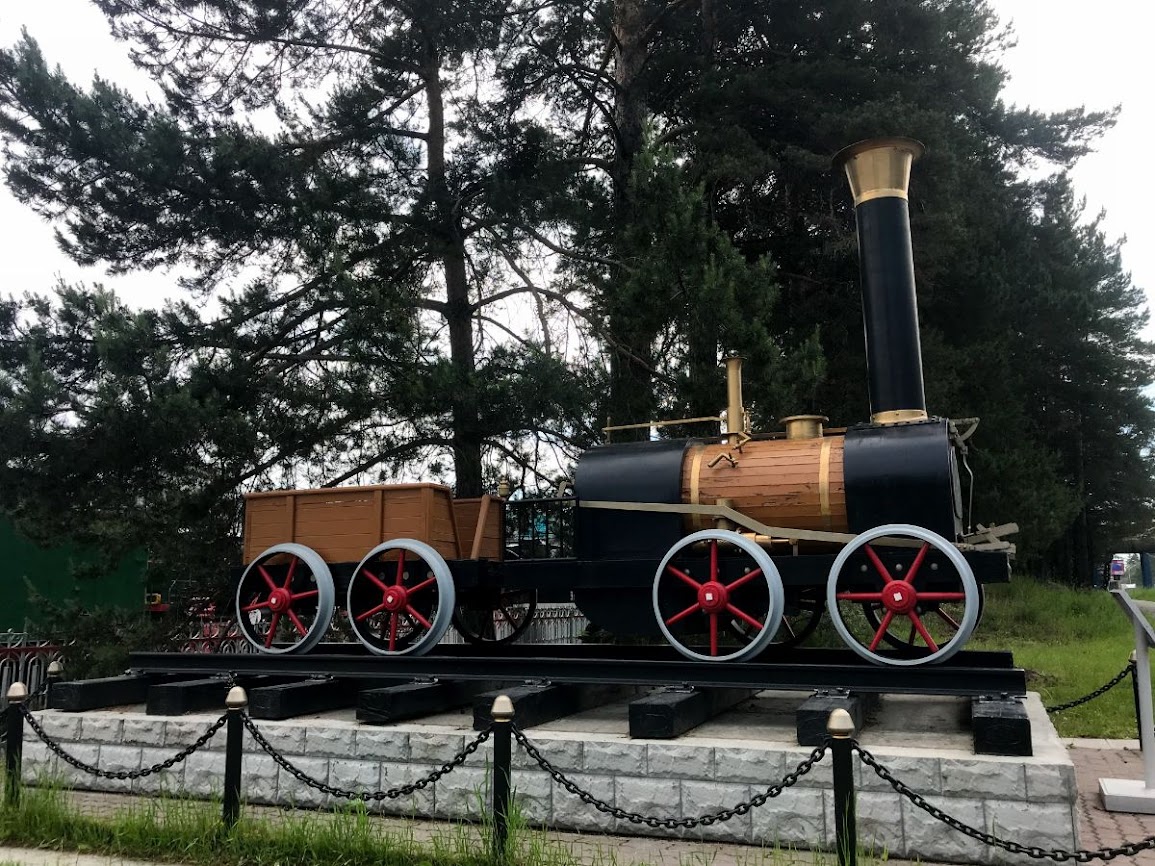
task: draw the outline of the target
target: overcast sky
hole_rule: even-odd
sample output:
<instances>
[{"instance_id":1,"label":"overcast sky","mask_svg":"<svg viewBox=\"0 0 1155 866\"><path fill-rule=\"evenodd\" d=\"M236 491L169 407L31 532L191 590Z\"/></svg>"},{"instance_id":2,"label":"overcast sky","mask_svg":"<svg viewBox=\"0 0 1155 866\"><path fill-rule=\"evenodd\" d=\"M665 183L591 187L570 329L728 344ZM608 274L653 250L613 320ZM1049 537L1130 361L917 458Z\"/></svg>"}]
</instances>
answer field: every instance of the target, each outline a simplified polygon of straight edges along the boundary
<instances>
[{"instance_id":1,"label":"overcast sky","mask_svg":"<svg viewBox=\"0 0 1155 866\"><path fill-rule=\"evenodd\" d=\"M1003 60L1012 76L1006 94L1009 101L1043 110L1056 110L1084 104L1093 110L1122 104L1120 121L1101 143L1099 152L1085 159L1074 172L1076 187L1086 196L1090 213L1107 210L1106 229L1110 237L1127 237L1123 262L1151 299L1155 296L1155 219L1151 217L1155 180L1150 161L1155 115L1150 82L1150 35L1155 24L1155 4L1136 0L992 0L1002 20L1014 24L1019 44ZM111 39L104 17L86 0L4 0L0 8L0 45L12 45L23 26L39 41L50 63L59 63L73 80L88 83L94 71L141 94L148 85L126 59L122 46ZM109 277L97 268L82 269L68 261L56 248L51 227L16 202L4 188L0 193L0 292L46 291L60 275L69 281L105 282L137 305L160 304L172 281L162 273ZM1147 331L1155 338L1155 325Z\"/></svg>"}]
</instances>

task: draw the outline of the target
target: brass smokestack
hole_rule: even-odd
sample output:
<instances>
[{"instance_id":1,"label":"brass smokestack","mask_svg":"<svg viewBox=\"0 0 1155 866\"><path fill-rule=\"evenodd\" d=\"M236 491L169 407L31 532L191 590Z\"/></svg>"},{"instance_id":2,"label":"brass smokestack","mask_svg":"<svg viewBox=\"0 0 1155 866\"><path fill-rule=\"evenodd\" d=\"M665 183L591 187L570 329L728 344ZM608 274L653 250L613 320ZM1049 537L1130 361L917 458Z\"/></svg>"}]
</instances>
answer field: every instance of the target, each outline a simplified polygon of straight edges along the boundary
<instances>
[{"instance_id":1,"label":"brass smokestack","mask_svg":"<svg viewBox=\"0 0 1155 866\"><path fill-rule=\"evenodd\" d=\"M746 435L745 412L743 401L741 372L743 360L740 356L732 355L725 359L727 378L727 393L726 436L729 444L736 445L741 445Z\"/></svg>"},{"instance_id":2,"label":"brass smokestack","mask_svg":"<svg viewBox=\"0 0 1155 866\"><path fill-rule=\"evenodd\" d=\"M860 256L871 420L881 424L927 419L925 402L907 195L912 162L924 153L923 145L911 138L887 137L860 142L843 149L833 161L845 170L855 202Z\"/></svg>"}]
</instances>

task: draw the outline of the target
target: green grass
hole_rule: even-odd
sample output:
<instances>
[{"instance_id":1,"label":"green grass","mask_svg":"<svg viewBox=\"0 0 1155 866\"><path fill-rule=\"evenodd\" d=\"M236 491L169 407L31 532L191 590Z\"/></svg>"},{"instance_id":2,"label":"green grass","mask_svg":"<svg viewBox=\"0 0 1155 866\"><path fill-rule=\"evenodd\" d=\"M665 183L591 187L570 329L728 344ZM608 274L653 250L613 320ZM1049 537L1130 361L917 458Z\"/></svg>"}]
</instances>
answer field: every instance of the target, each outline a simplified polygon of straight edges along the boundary
<instances>
[{"instance_id":1,"label":"green grass","mask_svg":"<svg viewBox=\"0 0 1155 866\"><path fill-rule=\"evenodd\" d=\"M1109 593L1102 590L1081 590L1019 577L1007 585L987 585L985 614L967 648L976 649L1010 649L1017 664L1028 671L1028 688L1039 691L1045 705L1063 703L1093 691L1117 674L1126 664L1134 645L1131 625ZM1102 696L1082 706L1051 715L1061 736L1119 737L1137 737L1132 689L1128 678ZM1148 597L1155 599L1155 592L1147 590Z\"/></svg>"},{"instance_id":2,"label":"green grass","mask_svg":"<svg viewBox=\"0 0 1155 866\"><path fill-rule=\"evenodd\" d=\"M380 821L358 807L331 812L244 810L236 827L227 831L220 822L220 804L177 799L149 799L105 817L80 816L69 804L67 791L47 783L39 787L25 788L19 806L0 808L0 844L205 866L454 866L496 866L490 854L487 827L447 824L437 833L420 841L398 821ZM629 866L636 861L620 858L611 837L588 836L569 842L528 828L516 815L511 818L511 843L507 866ZM783 848L750 846L738 866L832 866L838 860L833 854ZM713 854L708 849L680 857L679 864L708 866ZM857 859L862 866L882 866L887 854L864 850ZM668 850L661 859L670 862Z\"/></svg>"}]
</instances>

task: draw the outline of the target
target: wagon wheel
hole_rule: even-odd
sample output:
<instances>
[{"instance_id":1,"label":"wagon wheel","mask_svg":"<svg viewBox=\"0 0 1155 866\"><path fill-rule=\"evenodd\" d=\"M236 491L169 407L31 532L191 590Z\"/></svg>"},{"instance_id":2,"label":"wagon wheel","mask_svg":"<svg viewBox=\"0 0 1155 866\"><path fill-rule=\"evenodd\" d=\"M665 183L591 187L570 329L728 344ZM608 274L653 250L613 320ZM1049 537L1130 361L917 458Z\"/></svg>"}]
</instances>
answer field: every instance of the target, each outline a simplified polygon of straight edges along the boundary
<instances>
[{"instance_id":1,"label":"wagon wheel","mask_svg":"<svg viewBox=\"0 0 1155 866\"><path fill-rule=\"evenodd\" d=\"M978 621L981 596L971 568L957 548L938 535L924 528L905 524L879 526L857 536L836 558L827 581L827 606L832 622L844 642L856 653L869 661L894 666L911 666L946 661L964 646ZM905 574L897 563L890 571L870 542L883 537L896 538L906 536L923 542ZM913 626L916 636L901 657L885 656L876 652L888 634L901 635ZM852 555L866 553L865 569L846 566ZM883 614L874 626L864 612L874 605ZM932 550L936 555L928 565L926 560Z\"/></svg>"},{"instance_id":2,"label":"wagon wheel","mask_svg":"<svg viewBox=\"0 0 1155 866\"><path fill-rule=\"evenodd\" d=\"M784 607L783 589L779 574L768 554L752 540L727 530L703 530L684 537L669 550L659 566L653 583L652 602L658 626L670 644L685 657L705 661L734 661L754 657L770 643L780 626ZM750 629L741 635L730 632L727 625L733 618L742 622ZM699 652L692 647L695 635L706 641L707 652Z\"/></svg>"},{"instance_id":3,"label":"wagon wheel","mask_svg":"<svg viewBox=\"0 0 1155 866\"><path fill-rule=\"evenodd\" d=\"M781 625L768 646L777 649L785 649L800 645L816 630L822 618L825 602L823 590L819 587L805 587L798 589L785 589L785 601ZM728 625L731 630L743 637L750 631L751 627L740 619L731 619Z\"/></svg>"},{"instance_id":4,"label":"wagon wheel","mask_svg":"<svg viewBox=\"0 0 1155 866\"><path fill-rule=\"evenodd\" d=\"M250 563L239 581L236 596L237 623L244 638L260 652L276 654L308 651L322 639L332 616L336 593L330 570L319 554L305 546L293 543L282 543L269 548Z\"/></svg>"},{"instance_id":5,"label":"wagon wheel","mask_svg":"<svg viewBox=\"0 0 1155 866\"><path fill-rule=\"evenodd\" d=\"M349 623L357 639L373 653L381 655L423 655L435 646L448 630L453 613L455 590L451 573L444 559L430 545L411 539L395 539L376 546L358 565L349 582L347 601Z\"/></svg>"},{"instance_id":6,"label":"wagon wheel","mask_svg":"<svg viewBox=\"0 0 1155 866\"><path fill-rule=\"evenodd\" d=\"M925 645L913 624L906 617L901 623L894 619L884 631L883 640L886 644L896 649L905 651L923 649ZM954 602L920 602L916 607L916 613L921 617L930 616L950 625L957 630L957 625L961 620L965 600ZM885 607L881 601L862 603L862 614L871 627L877 632L885 615ZM985 607L985 590L981 583L978 587L978 613L975 628L981 623Z\"/></svg>"},{"instance_id":7,"label":"wagon wheel","mask_svg":"<svg viewBox=\"0 0 1155 866\"><path fill-rule=\"evenodd\" d=\"M452 623L465 640L474 644L506 644L515 642L529 627L537 609L537 593L533 590L476 590L462 595L454 610Z\"/></svg>"}]
</instances>

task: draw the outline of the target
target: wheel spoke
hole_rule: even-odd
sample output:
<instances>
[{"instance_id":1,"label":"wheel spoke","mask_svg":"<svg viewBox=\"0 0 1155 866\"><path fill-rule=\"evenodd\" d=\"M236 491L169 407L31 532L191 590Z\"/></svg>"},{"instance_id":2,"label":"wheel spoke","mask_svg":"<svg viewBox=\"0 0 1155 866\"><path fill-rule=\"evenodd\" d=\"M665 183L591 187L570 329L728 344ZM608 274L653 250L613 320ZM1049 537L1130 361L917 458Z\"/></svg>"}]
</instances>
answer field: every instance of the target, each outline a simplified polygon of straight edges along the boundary
<instances>
[{"instance_id":1,"label":"wheel spoke","mask_svg":"<svg viewBox=\"0 0 1155 866\"><path fill-rule=\"evenodd\" d=\"M664 621L667 626L672 625L699 610L700 608L699 604L696 602L687 608Z\"/></svg>"},{"instance_id":2,"label":"wheel spoke","mask_svg":"<svg viewBox=\"0 0 1155 866\"><path fill-rule=\"evenodd\" d=\"M702 584L695 580L689 575L672 565L667 565L667 570L676 577L695 589L701 589Z\"/></svg>"},{"instance_id":3,"label":"wheel spoke","mask_svg":"<svg viewBox=\"0 0 1155 866\"><path fill-rule=\"evenodd\" d=\"M732 591L757 577L762 575L762 568L755 568L755 569L742 576L731 583L726 585L726 589Z\"/></svg>"},{"instance_id":4,"label":"wheel spoke","mask_svg":"<svg viewBox=\"0 0 1155 866\"><path fill-rule=\"evenodd\" d=\"M259 572L267 584L270 590L275 590L279 588L262 564L257 566Z\"/></svg>"},{"instance_id":5,"label":"wheel spoke","mask_svg":"<svg viewBox=\"0 0 1155 866\"><path fill-rule=\"evenodd\" d=\"M863 546L866 553L878 573L885 582L889 582L893 580L886 567L873 549L871 545L867 544Z\"/></svg>"},{"instance_id":6,"label":"wheel spoke","mask_svg":"<svg viewBox=\"0 0 1155 866\"><path fill-rule=\"evenodd\" d=\"M319 592L318 590L311 590L294 594L290 597L292 601L314 597L318 596Z\"/></svg>"},{"instance_id":7,"label":"wheel spoke","mask_svg":"<svg viewBox=\"0 0 1155 866\"><path fill-rule=\"evenodd\" d=\"M957 632L961 627L959 623L940 608L936 608L935 613L944 620Z\"/></svg>"},{"instance_id":8,"label":"wheel spoke","mask_svg":"<svg viewBox=\"0 0 1155 866\"><path fill-rule=\"evenodd\" d=\"M717 582L718 578L718 543L716 539L710 540L710 567L709 580Z\"/></svg>"},{"instance_id":9,"label":"wheel spoke","mask_svg":"<svg viewBox=\"0 0 1155 866\"><path fill-rule=\"evenodd\" d=\"M371 572L366 568L362 568L362 574L377 586L382 592L387 591L388 585L382 580Z\"/></svg>"},{"instance_id":10,"label":"wheel spoke","mask_svg":"<svg viewBox=\"0 0 1155 866\"><path fill-rule=\"evenodd\" d=\"M405 559L405 548L399 548L399 555L395 579L395 586L401 586L403 583Z\"/></svg>"},{"instance_id":11,"label":"wheel spoke","mask_svg":"<svg viewBox=\"0 0 1155 866\"><path fill-rule=\"evenodd\" d=\"M894 612L888 610L881 622L868 648L871 652L875 651L882 640L886 632L888 627L894 616Z\"/></svg>"},{"instance_id":12,"label":"wheel spoke","mask_svg":"<svg viewBox=\"0 0 1155 866\"><path fill-rule=\"evenodd\" d=\"M846 592L846 593L836 593L836 599L840 601L867 602L882 603L882 596L880 592L862 593L856 593Z\"/></svg>"},{"instance_id":13,"label":"wheel spoke","mask_svg":"<svg viewBox=\"0 0 1155 866\"><path fill-rule=\"evenodd\" d=\"M904 579L908 583L913 583L914 580L924 560L926 555L930 548L930 543L924 542Z\"/></svg>"},{"instance_id":14,"label":"wheel spoke","mask_svg":"<svg viewBox=\"0 0 1155 866\"><path fill-rule=\"evenodd\" d=\"M964 593L940 592L931 592L927 593L918 593L918 601L965 601L966 597Z\"/></svg>"},{"instance_id":15,"label":"wheel spoke","mask_svg":"<svg viewBox=\"0 0 1155 866\"><path fill-rule=\"evenodd\" d=\"M430 622L411 605L406 605L406 613L410 616L415 619L426 629L431 629L432 627Z\"/></svg>"},{"instance_id":16,"label":"wheel spoke","mask_svg":"<svg viewBox=\"0 0 1155 866\"><path fill-rule=\"evenodd\" d=\"M381 604L355 617L356 621L360 622L373 615L385 609L386 605L383 601Z\"/></svg>"},{"instance_id":17,"label":"wheel spoke","mask_svg":"<svg viewBox=\"0 0 1155 866\"><path fill-rule=\"evenodd\" d=\"M751 626L761 631L764 628L763 624L753 617L738 608L732 604L727 604L726 609L732 614Z\"/></svg>"},{"instance_id":18,"label":"wheel spoke","mask_svg":"<svg viewBox=\"0 0 1155 866\"><path fill-rule=\"evenodd\" d=\"M267 599L266 601L254 603L242 608L241 611L245 613L260 609L268 608L270 603Z\"/></svg>"},{"instance_id":19,"label":"wheel spoke","mask_svg":"<svg viewBox=\"0 0 1155 866\"><path fill-rule=\"evenodd\" d=\"M408 590L408 595L411 596L421 590L431 585L436 583L436 579L431 577L420 583L414 587Z\"/></svg>"},{"instance_id":20,"label":"wheel spoke","mask_svg":"<svg viewBox=\"0 0 1155 866\"><path fill-rule=\"evenodd\" d=\"M791 639L796 637L796 633L791 624L788 618L784 617L783 616L782 623Z\"/></svg>"},{"instance_id":21,"label":"wheel spoke","mask_svg":"<svg viewBox=\"0 0 1155 866\"><path fill-rule=\"evenodd\" d=\"M395 650L396 638L399 616L397 612L390 612L390 631L388 644L388 648L391 652Z\"/></svg>"},{"instance_id":22,"label":"wheel spoke","mask_svg":"<svg viewBox=\"0 0 1155 866\"><path fill-rule=\"evenodd\" d=\"M939 648L927 630L915 611L911 610L908 614L914 627L923 638L931 652L937 652Z\"/></svg>"},{"instance_id":23,"label":"wheel spoke","mask_svg":"<svg viewBox=\"0 0 1155 866\"><path fill-rule=\"evenodd\" d=\"M509 626L512 629L516 629L518 624L516 623L515 619L505 606L499 604L497 610Z\"/></svg>"},{"instance_id":24,"label":"wheel spoke","mask_svg":"<svg viewBox=\"0 0 1155 866\"><path fill-rule=\"evenodd\" d=\"M301 636L307 635L308 631L297 615L289 608L286 613Z\"/></svg>"},{"instance_id":25,"label":"wheel spoke","mask_svg":"<svg viewBox=\"0 0 1155 866\"><path fill-rule=\"evenodd\" d=\"M281 616L279 612L273 611L269 628L264 645L267 649L272 646L274 635Z\"/></svg>"},{"instance_id":26,"label":"wheel spoke","mask_svg":"<svg viewBox=\"0 0 1155 866\"><path fill-rule=\"evenodd\" d=\"M710 652L712 656L718 656L718 617L717 613L709 613L709 620L710 644Z\"/></svg>"},{"instance_id":27,"label":"wheel spoke","mask_svg":"<svg viewBox=\"0 0 1155 866\"><path fill-rule=\"evenodd\" d=\"M290 562L287 575L282 588L287 589L290 587L295 571L298 560L298 557L292 555Z\"/></svg>"}]
</instances>

